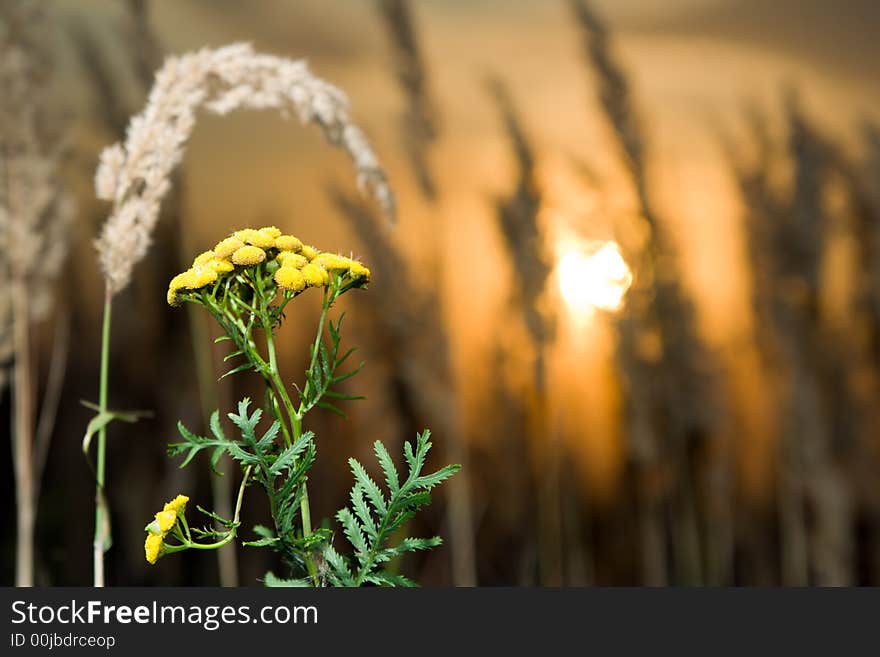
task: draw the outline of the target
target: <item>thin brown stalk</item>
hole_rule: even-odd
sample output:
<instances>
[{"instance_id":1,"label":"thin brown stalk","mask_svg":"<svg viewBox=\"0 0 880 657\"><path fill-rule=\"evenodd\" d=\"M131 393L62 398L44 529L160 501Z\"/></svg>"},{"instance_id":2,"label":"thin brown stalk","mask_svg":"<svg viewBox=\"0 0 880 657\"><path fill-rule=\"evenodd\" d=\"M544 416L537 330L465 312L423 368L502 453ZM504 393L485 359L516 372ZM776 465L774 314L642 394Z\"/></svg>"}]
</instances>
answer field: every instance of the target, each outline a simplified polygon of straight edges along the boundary
<instances>
[{"instance_id":1,"label":"thin brown stalk","mask_svg":"<svg viewBox=\"0 0 880 657\"><path fill-rule=\"evenodd\" d=\"M66 305L61 302L53 328L53 343L50 357L49 366L34 442L34 466L35 492L39 495L44 471L52 436L56 423L58 409L60 404L65 376L67 369L70 341L70 315ZM38 506L38 498L34 504Z\"/></svg>"},{"instance_id":2,"label":"thin brown stalk","mask_svg":"<svg viewBox=\"0 0 880 657\"><path fill-rule=\"evenodd\" d=\"M421 50L412 12L411 3L407 0L377 0L377 4L386 27L393 50L393 61L399 85L407 99L407 107L401 119L401 135L404 148L408 155L422 193L431 201L438 193L428 160L429 148L437 136L438 130L436 108L430 96L427 69Z\"/></svg>"},{"instance_id":3,"label":"thin brown stalk","mask_svg":"<svg viewBox=\"0 0 880 657\"><path fill-rule=\"evenodd\" d=\"M14 283L11 291L14 329L14 378L13 397L14 401L13 424L13 453L16 495L16 559L15 582L18 587L34 586L34 552L35 494L33 470L33 385L31 367L28 291L21 280Z\"/></svg>"},{"instance_id":4,"label":"thin brown stalk","mask_svg":"<svg viewBox=\"0 0 880 657\"><path fill-rule=\"evenodd\" d=\"M538 500L536 511L538 530L538 569L542 585L557 586L562 584L564 552L559 464L563 455L558 440L544 441L550 430L546 364L546 351L555 331L555 318L541 309L541 301L552 266L543 239L539 216L542 198L535 168L535 157L507 88L498 80L489 80L489 90L499 110L504 128L513 150L517 169L517 183L512 193L496 200L496 215L514 275L514 302L523 319L534 354L532 393L527 405L535 483Z\"/></svg>"}]
</instances>

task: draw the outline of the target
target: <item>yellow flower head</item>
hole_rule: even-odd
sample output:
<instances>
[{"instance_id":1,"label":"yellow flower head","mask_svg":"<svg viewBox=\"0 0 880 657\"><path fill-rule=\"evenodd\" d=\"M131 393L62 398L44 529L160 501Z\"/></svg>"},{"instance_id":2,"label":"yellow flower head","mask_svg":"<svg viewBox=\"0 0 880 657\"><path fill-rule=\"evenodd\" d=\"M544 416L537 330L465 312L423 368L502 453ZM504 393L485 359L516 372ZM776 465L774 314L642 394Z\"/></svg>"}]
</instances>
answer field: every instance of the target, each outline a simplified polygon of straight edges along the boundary
<instances>
[{"instance_id":1,"label":"yellow flower head","mask_svg":"<svg viewBox=\"0 0 880 657\"><path fill-rule=\"evenodd\" d=\"M247 228L235 232L234 236L245 243L260 248L271 248L274 246L275 238L272 234L258 230Z\"/></svg>"},{"instance_id":2,"label":"yellow flower head","mask_svg":"<svg viewBox=\"0 0 880 657\"><path fill-rule=\"evenodd\" d=\"M214 259L215 255L213 251L205 251L196 257L193 262L192 265L194 268L206 265Z\"/></svg>"},{"instance_id":3,"label":"yellow flower head","mask_svg":"<svg viewBox=\"0 0 880 657\"><path fill-rule=\"evenodd\" d=\"M178 515L182 515L189 500L187 496L180 494L178 494L175 498L164 505L163 511L171 511Z\"/></svg>"},{"instance_id":4,"label":"yellow flower head","mask_svg":"<svg viewBox=\"0 0 880 657\"><path fill-rule=\"evenodd\" d=\"M205 264L219 274L222 273L226 273L234 270L234 267L232 263L224 259L214 258Z\"/></svg>"},{"instance_id":5,"label":"yellow flower head","mask_svg":"<svg viewBox=\"0 0 880 657\"><path fill-rule=\"evenodd\" d=\"M145 557L148 563L155 564L161 554L163 546L163 537L160 535L149 533L147 536L144 547L145 551Z\"/></svg>"},{"instance_id":6,"label":"yellow flower head","mask_svg":"<svg viewBox=\"0 0 880 657\"><path fill-rule=\"evenodd\" d=\"M281 263L282 267L292 267L298 269L300 269L308 264L308 260L300 254L287 251L283 251L275 258Z\"/></svg>"},{"instance_id":7,"label":"yellow flower head","mask_svg":"<svg viewBox=\"0 0 880 657\"><path fill-rule=\"evenodd\" d=\"M248 245L240 248L232 254L232 262L237 265L243 265L245 266L254 265L264 261L266 257L266 253L259 247L252 245Z\"/></svg>"},{"instance_id":8,"label":"yellow flower head","mask_svg":"<svg viewBox=\"0 0 880 657\"><path fill-rule=\"evenodd\" d=\"M176 305L180 302L176 292L182 289L193 289L199 286L196 284L197 278L191 269L175 276L169 284L167 299L169 305Z\"/></svg>"},{"instance_id":9,"label":"yellow flower head","mask_svg":"<svg viewBox=\"0 0 880 657\"><path fill-rule=\"evenodd\" d=\"M324 252L317 255L311 262L328 270L349 270L352 260L343 256L327 252Z\"/></svg>"},{"instance_id":10,"label":"yellow flower head","mask_svg":"<svg viewBox=\"0 0 880 657\"><path fill-rule=\"evenodd\" d=\"M315 247L307 245L303 245L301 249L300 253L310 261L316 257L320 253Z\"/></svg>"},{"instance_id":11,"label":"yellow flower head","mask_svg":"<svg viewBox=\"0 0 880 657\"><path fill-rule=\"evenodd\" d=\"M351 279L356 279L363 278L369 280L370 272L367 268L357 261L347 257L335 254L325 252L316 256L312 263L320 266L329 271L338 271L347 273Z\"/></svg>"},{"instance_id":12,"label":"yellow flower head","mask_svg":"<svg viewBox=\"0 0 880 657\"><path fill-rule=\"evenodd\" d=\"M218 243L214 248L214 257L222 259L227 258L240 248L244 246L244 242L233 235L232 237L228 237Z\"/></svg>"},{"instance_id":13,"label":"yellow flower head","mask_svg":"<svg viewBox=\"0 0 880 657\"><path fill-rule=\"evenodd\" d=\"M303 247L302 242L296 237L289 235L280 235L275 238L275 247L280 250L283 251L299 252Z\"/></svg>"},{"instance_id":14,"label":"yellow flower head","mask_svg":"<svg viewBox=\"0 0 880 657\"><path fill-rule=\"evenodd\" d=\"M351 266L349 270L349 275L353 278L362 278L367 280L365 281L370 281L371 274L370 270L360 262L353 261Z\"/></svg>"},{"instance_id":15,"label":"yellow flower head","mask_svg":"<svg viewBox=\"0 0 880 657\"><path fill-rule=\"evenodd\" d=\"M284 265L275 272L274 279L280 288L297 292L302 291L306 286L306 280L303 273L298 269L291 266Z\"/></svg>"},{"instance_id":16,"label":"yellow flower head","mask_svg":"<svg viewBox=\"0 0 880 657\"><path fill-rule=\"evenodd\" d=\"M326 270L319 266L311 263L309 263L302 268L301 272L307 285L310 287L318 287L326 285L329 281L329 276Z\"/></svg>"},{"instance_id":17,"label":"yellow flower head","mask_svg":"<svg viewBox=\"0 0 880 657\"><path fill-rule=\"evenodd\" d=\"M273 225L268 227L263 227L258 230L258 232L262 233L271 237L275 239L282 235L282 231Z\"/></svg>"},{"instance_id":18,"label":"yellow flower head","mask_svg":"<svg viewBox=\"0 0 880 657\"><path fill-rule=\"evenodd\" d=\"M189 269L192 275L185 286L188 289L198 289L216 281L218 277L217 271L212 266L199 266Z\"/></svg>"},{"instance_id":19,"label":"yellow flower head","mask_svg":"<svg viewBox=\"0 0 880 657\"><path fill-rule=\"evenodd\" d=\"M163 535L173 528L177 520L177 513L172 510L164 510L156 513L155 518L158 524L159 529Z\"/></svg>"}]
</instances>

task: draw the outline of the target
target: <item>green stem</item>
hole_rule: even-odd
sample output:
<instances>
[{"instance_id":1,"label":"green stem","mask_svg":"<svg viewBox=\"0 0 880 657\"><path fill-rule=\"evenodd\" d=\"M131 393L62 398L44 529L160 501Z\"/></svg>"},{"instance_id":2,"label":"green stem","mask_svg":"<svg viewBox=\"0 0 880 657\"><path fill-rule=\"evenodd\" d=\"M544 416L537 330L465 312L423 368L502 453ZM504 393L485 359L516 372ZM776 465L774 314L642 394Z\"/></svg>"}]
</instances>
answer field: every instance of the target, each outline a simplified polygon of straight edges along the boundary
<instances>
[{"instance_id":1,"label":"green stem","mask_svg":"<svg viewBox=\"0 0 880 657\"><path fill-rule=\"evenodd\" d=\"M301 417L294 409L292 401L280 376L274 343L273 328L271 319L263 292L262 277L262 268L258 268L255 273L255 283L260 301L259 308L266 339L269 360L268 365L269 371L276 393L283 402L291 423L293 442L301 437L302 430ZM300 506L303 538L308 538L312 532L307 485L303 482L303 494ZM305 554L305 560L309 574L317 586L318 580L317 568L311 556ZM325 290L325 302L322 312L318 335L319 341L323 330L323 325L327 310ZM285 430L284 435L289 447L292 443L290 437ZM314 367L316 351L314 351L310 368Z\"/></svg>"},{"instance_id":2,"label":"green stem","mask_svg":"<svg viewBox=\"0 0 880 657\"><path fill-rule=\"evenodd\" d=\"M104 553L110 542L109 510L104 492L106 463L106 426L102 426L98 433L96 464L96 488L95 531L93 545L93 582L95 587L105 586L104 565ZM107 413L109 357L110 333L111 324L112 296L110 289L106 286L103 315L99 385L99 413Z\"/></svg>"},{"instance_id":3,"label":"green stem","mask_svg":"<svg viewBox=\"0 0 880 657\"><path fill-rule=\"evenodd\" d=\"M180 516L179 521L184 526L186 534L186 541L181 545L166 545L166 553L171 553L188 549L196 549L207 550L218 549L226 545L232 541L237 534L237 528L240 524L240 512L242 504L244 490L252 470L252 466L248 466L245 472L238 492L233 519L232 520L233 525L222 539L213 543L199 543L191 540L190 533L185 516ZM183 537L178 532L178 538Z\"/></svg>"}]
</instances>

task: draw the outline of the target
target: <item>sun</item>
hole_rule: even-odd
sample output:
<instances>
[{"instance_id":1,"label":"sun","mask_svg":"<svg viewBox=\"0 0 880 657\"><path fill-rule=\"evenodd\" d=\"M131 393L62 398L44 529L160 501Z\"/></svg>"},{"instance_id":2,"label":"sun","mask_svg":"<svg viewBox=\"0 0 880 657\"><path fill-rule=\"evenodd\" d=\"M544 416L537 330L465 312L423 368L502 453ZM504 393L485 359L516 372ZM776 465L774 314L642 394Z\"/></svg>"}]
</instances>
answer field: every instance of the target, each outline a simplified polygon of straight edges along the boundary
<instances>
[{"instance_id":1,"label":"sun","mask_svg":"<svg viewBox=\"0 0 880 657\"><path fill-rule=\"evenodd\" d=\"M568 239L560 244L556 272L559 289L562 298L573 313L586 316L591 315L595 310L614 311L621 307L626 293L632 282L632 273L615 242L592 242L573 239Z\"/></svg>"}]
</instances>

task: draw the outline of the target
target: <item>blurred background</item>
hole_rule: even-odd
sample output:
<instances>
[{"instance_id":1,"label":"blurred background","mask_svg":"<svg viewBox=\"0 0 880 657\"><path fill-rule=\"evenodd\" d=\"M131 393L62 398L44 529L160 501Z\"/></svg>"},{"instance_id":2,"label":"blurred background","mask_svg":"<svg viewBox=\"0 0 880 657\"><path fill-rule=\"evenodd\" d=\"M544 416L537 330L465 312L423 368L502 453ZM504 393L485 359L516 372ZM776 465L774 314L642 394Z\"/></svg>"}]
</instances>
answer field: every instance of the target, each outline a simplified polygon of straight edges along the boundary
<instances>
[{"instance_id":1,"label":"blurred background","mask_svg":"<svg viewBox=\"0 0 880 657\"><path fill-rule=\"evenodd\" d=\"M880 585L880 89L880 4L866 0L589 0L322 0L239 2L212 0L52 0L18 24L16 1L2 2L3 44L29 54L34 92L1 95L4 171L20 117L38 115L51 171L40 170L53 211L69 217L53 243L62 247L51 275L29 279L28 348L16 351L11 305L17 246L12 214L2 215L4 272L0 282L0 426L11 437L17 384L36 400L35 466L41 483L36 521L35 580L44 586L90 584L94 489L80 446L97 395L102 281L92 243L109 211L94 195L92 180L101 149L123 138L128 118L142 108L154 74L166 55L246 40L262 51L307 60L315 73L344 88L398 195L398 224L392 229L355 187L345 156L326 146L319 132L269 112L201 115L147 257L114 305L110 408L151 410L151 418L109 427L108 481L115 542L106 559L108 585L252 585L275 564L269 551L246 548L174 556L149 567L143 559L143 527L164 501L183 491L202 506L228 503L237 473L211 480L206 462L182 471L164 453L179 420L202 432L206 410L229 411L243 395L259 396L259 381L244 373L213 383L223 370L206 317L165 303L168 279L233 229L273 224L320 248L360 257L374 272L370 289L346 295L347 341L367 364L345 389L368 399L346 404L347 421L328 413L309 415L320 455L309 482L313 517L329 517L347 501L349 454L374 467L371 442L381 438L394 454L424 426L434 433L433 463L460 462L465 467L413 524L414 535L444 535L444 547L401 564L402 571L427 585ZM279 340L282 369L289 381L301 379L321 299L308 293L291 306ZM17 502L12 458L1 459L0 582L13 583ZM267 517L254 496L245 502L246 527ZM16 362L30 361L31 380L16 378ZM3 203L15 194L7 179Z\"/></svg>"}]
</instances>

